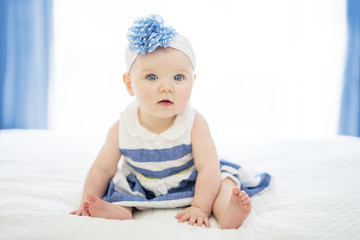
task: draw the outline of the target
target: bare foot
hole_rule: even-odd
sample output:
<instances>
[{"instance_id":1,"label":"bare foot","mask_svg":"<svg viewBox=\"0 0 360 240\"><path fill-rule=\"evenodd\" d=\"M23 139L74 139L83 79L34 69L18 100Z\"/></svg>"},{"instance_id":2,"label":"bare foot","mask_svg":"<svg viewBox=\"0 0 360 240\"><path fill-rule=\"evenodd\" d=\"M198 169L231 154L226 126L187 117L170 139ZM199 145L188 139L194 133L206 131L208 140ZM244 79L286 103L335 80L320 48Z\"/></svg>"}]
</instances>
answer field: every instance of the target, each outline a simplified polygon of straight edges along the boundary
<instances>
[{"instance_id":1,"label":"bare foot","mask_svg":"<svg viewBox=\"0 0 360 240\"><path fill-rule=\"evenodd\" d=\"M90 216L89 209L90 203L88 202L84 202L83 205L83 216Z\"/></svg>"},{"instance_id":2,"label":"bare foot","mask_svg":"<svg viewBox=\"0 0 360 240\"><path fill-rule=\"evenodd\" d=\"M251 212L251 201L249 197L245 192L246 191L240 191L239 187L234 187L232 190L232 194L230 198L230 200L220 225L222 229L236 229L240 227L240 226Z\"/></svg>"},{"instance_id":3,"label":"bare foot","mask_svg":"<svg viewBox=\"0 0 360 240\"><path fill-rule=\"evenodd\" d=\"M112 204L103 200L99 198L94 195L88 195L86 199L90 202L85 202L83 206L84 210L89 216L93 217L110 219L123 220L132 219L131 209Z\"/></svg>"}]
</instances>

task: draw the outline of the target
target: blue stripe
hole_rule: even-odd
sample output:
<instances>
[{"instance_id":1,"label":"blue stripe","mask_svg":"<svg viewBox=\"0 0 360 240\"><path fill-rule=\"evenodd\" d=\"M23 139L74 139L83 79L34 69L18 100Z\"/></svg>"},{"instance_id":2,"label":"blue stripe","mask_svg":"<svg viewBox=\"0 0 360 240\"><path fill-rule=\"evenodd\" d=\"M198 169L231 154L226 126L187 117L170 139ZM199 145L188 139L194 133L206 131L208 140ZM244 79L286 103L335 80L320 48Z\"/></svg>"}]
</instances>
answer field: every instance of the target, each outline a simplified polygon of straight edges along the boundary
<instances>
[{"instance_id":1,"label":"blue stripe","mask_svg":"<svg viewBox=\"0 0 360 240\"><path fill-rule=\"evenodd\" d=\"M170 148L164 149L120 149L121 153L126 156L137 162L160 162L180 159L181 158L192 152L192 146L191 144L187 145L184 144Z\"/></svg>"},{"instance_id":2,"label":"blue stripe","mask_svg":"<svg viewBox=\"0 0 360 240\"><path fill-rule=\"evenodd\" d=\"M104 200L108 202L119 202L123 201L144 202L156 202L174 200L182 199L186 198L193 197L194 193L193 191L174 193L163 195L150 199L145 198L140 196L127 193L120 193L116 191L115 191L113 195L109 196L104 196L103 199Z\"/></svg>"},{"instance_id":3,"label":"blue stripe","mask_svg":"<svg viewBox=\"0 0 360 240\"><path fill-rule=\"evenodd\" d=\"M110 182L107 192L103 198L104 201L111 202L131 201L138 202L154 202L174 200L188 198L194 196L195 179L189 180L185 185L185 179L182 183L182 191L178 192L169 192L168 194L155 197L153 193L149 192L144 189L140 190L136 179L128 176L127 179L130 180L129 185L136 184L135 190L143 193L147 192L151 194L145 194L145 198L140 196L127 193L121 193L115 190L115 185L112 179ZM194 176L196 177L196 173Z\"/></svg>"},{"instance_id":4,"label":"blue stripe","mask_svg":"<svg viewBox=\"0 0 360 240\"><path fill-rule=\"evenodd\" d=\"M253 187L246 187L245 185L241 184L241 189L245 191L250 197L258 193L262 192L265 188L269 187L271 179L271 176L267 173L264 173L257 175L261 178L260 182L257 186Z\"/></svg>"},{"instance_id":5,"label":"blue stripe","mask_svg":"<svg viewBox=\"0 0 360 240\"><path fill-rule=\"evenodd\" d=\"M249 187L241 183L241 189L245 191L250 197L256 194L261 192L270 185L271 177L268 173L261 173L261 174L254 176L256 177L260 177L261 180L260 181L258 185L254 187ZM225 170L221 168L224 166L226 166L231 167L237 170L241 168L241 166L227 161L222 159L220 161L220 168L222 173L230 173L240 181L240 179L239 174L234 174Z\"/></svg>"},{"instance_id":6,"label":"blue stripe","mask_svg":"<svg viewBox=\"0 0 360 240\"><path fill-rule=\"evenodd\" d=\"M155 197L155 194L153 192L146 189L141 186L140 182L136 179L135 175L131 174L129 174L126 178L129 186L133 192L138 192L144 195L147 199L151 199Z\"/></svg>"},{"instance_id":7,"label":"blue stripe","mask_svg":"<svg viewBox=\"0 0 360 240\"><path fill-rule=\"evenodd\" d=\"M223 159L220 159L220 169L224 166L228 166L236 169L240 169L241 167L241 166L231 162L229 162Z\"/></svg>"},{"instance_id":8,"label":"blue stripe","mask_svg":"<svg viewBox=\"0 0 360 240\"><path fill-rule=\"evenodd\" d=\"M143 175L148 178L163 178L171 176L180 172L184 170L193 166L194 164L194 159L192 159L185 164L178 167L170 168L160 171L153 171L146 169L139 168L134 166L129 163L128 164L135 170Z\"/></svg>"},{"instance_id":9,"label":"blue stripe","mask_svg":"<svg viewBox=\"0 0 360 240\"><path fill-rule=\"evenodd\" d=\"M170 189L168 190L168 194L170 194L180 192L190 192L188 191L194 192L195 188L195 184L197 177L197 173L199 173L195 170L190 176L189 178L184 180L180 182L178 186Z\"/></svg>"}]
</instances>

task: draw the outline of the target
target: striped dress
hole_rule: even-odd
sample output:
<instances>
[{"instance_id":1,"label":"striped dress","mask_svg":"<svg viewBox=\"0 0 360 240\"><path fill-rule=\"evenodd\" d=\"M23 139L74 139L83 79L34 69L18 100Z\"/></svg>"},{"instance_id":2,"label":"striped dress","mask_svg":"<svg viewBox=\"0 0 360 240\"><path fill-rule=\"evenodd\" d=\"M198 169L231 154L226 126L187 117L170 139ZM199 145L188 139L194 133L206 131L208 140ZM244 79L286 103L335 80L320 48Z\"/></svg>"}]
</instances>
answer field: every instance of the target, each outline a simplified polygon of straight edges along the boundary
<instances>
[{"instance_id":1,"label":"striped dress","mask_svg":"<svg viewBox=\"0 0 360 240\"><path fill-rule=\"evenodd\" d=\"M156 134L146 129L140 125L137 114L138 106L136 102L132 102L121 115L119 127L119 148L122 155L116 174L110 181L107 192L103 198L106 201L123 206L128 206L135 207L139 209L154 208L167 208L190 206L193 198L197 173L194 163L191 141L191 132L196 113L195 109L188 106L185 111L177 116L172 127L160 134ZM250 196L262 191L269 186L271 176L265 173L255 176L250 175L239 166L235 164L220 160L222 178L230 177L247 192Z\"/></svg>"}]
</instances>

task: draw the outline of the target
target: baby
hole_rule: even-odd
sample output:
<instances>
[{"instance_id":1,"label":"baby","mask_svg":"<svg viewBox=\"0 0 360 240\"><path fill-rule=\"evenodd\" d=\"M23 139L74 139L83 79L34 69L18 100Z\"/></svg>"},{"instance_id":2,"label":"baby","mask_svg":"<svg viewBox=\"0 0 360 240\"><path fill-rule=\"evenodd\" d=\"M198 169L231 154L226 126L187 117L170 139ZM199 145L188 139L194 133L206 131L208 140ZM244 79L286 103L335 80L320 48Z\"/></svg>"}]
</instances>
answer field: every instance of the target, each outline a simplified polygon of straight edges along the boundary
<instances>
[{"instance_id":1,"label":"baby","mask_svg":"<svg viewBox=\"0 0 360 240\"><path fill-rule=\"evenodd\" d=\"M88 173L85 183L80 208L71 214L121 220L132 219L132 209L187 207L175 216L180 223L187 222L192 225L210 227L209 216L213 213L222 229L237 229L251 212L251 202L249 196L261 192L269 186L271 177L266 172L255 177L246 172L238 165L219 159L206 121L203 116L190 106L189 102L195 79L195 56L190 42L172 28L165 25L160 15L153 15L138 20L129 29L128 35L129 45L126 50L127 71L123 76L124 83L129 94L137 100L127 106L121 117L109 130L106 141Z\"/></svg>"}]
</instances>

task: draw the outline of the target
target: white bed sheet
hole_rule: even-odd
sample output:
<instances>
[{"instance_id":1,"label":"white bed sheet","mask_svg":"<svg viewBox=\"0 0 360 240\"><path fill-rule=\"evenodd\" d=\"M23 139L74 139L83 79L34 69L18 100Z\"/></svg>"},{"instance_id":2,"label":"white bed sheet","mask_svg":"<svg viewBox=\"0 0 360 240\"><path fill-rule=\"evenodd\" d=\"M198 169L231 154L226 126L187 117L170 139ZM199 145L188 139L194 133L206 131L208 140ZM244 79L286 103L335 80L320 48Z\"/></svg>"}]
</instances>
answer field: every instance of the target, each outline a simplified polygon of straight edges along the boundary
<instances>
[{"instance_id":1,"label":"white bed sheet","mask_svg":"<svg viewBox=\"0 0 360 240\"><path fill-rule=\"evenodd\" d=\"M272 188L261 194L252 197L253 209L245 223L238 230L220 230L214 218L210 219L213 228L207 229L178 223L174 217L179 209L167 209L139 211L134 214L134 220L120 221L73 216L68 213L76 208L79 203L84 179L89 168L101 146L103 139L89 136L62 134L49 131L21 130L6 130L0 132L0 239L167 239L360 239L360 139L347 137L326 141L265 141L217 140L218 150L222 156L252 170L269 172L274 179Z\"/></svg>"}]
</instances>

